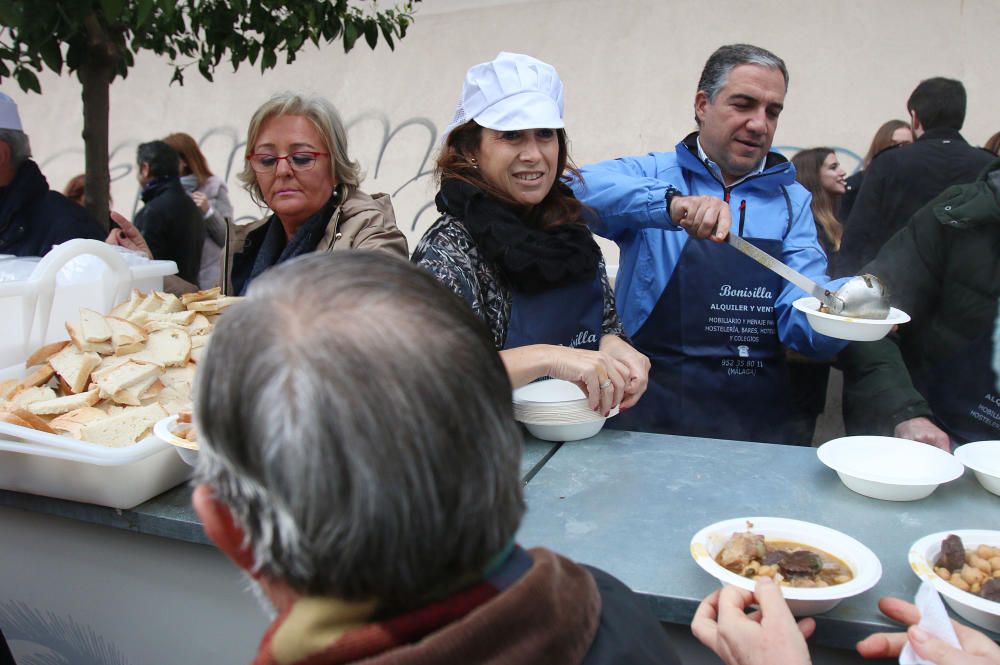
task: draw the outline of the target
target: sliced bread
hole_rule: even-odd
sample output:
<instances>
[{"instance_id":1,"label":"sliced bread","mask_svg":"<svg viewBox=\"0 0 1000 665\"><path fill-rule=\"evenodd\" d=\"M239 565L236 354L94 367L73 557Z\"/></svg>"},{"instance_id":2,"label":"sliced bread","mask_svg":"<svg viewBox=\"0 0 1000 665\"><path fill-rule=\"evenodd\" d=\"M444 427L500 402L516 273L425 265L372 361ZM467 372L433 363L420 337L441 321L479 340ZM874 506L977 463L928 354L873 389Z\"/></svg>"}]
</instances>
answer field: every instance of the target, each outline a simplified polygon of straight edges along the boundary
<instances>
[{"instance_id":1,"label":"sliced bread","mask_svg":"<svg viewBox=\"0 0 1000 665\"><path fill-rule=\"evenodd\" d=\"M121 447L134 443L142 438L149 431L156 422L168 415L167 411L158 402L150 405L125 408L106 418L91 423L82 428L80 437L84 440L112 447Z\"/></svg>"},{"instance_id":2,"label":"sliced bread","mask_svg":"<svg viewBox=\"0 0 1000 665\"><path fill-rule=\"evenodd\" d=\"M96 388L85 392L52 399L33 402L27 407L30 412L39 415L59 415L84 407L90 407L97 403L99 399L99 392Z\"/></svg>"},{"instance_id":3,"label":"sliced bread","mask_svg":"<svg viewBox=\"0 0 1000 665\"><path fill-rule=\"evenodd\" d=\"M73 345L68 345L49 359L49 363L54 371L64 380L73 394L83 392L87 385L91 373L101 362L101 356L94 352L85 352L78 349Z\"/></svg>"},{"instance_id":4,"label":"sliced bread","mask_svg":"<svg viewBox=\"0 0 1000 665\"><path fill-rule=\"evenodd\" d=\"M91 343L108 342L112 337L112 330L110 326L103 315L91 309L85 308L80 309L80 329L83 338L86 342Z\"/></svg>"}]
</instances>

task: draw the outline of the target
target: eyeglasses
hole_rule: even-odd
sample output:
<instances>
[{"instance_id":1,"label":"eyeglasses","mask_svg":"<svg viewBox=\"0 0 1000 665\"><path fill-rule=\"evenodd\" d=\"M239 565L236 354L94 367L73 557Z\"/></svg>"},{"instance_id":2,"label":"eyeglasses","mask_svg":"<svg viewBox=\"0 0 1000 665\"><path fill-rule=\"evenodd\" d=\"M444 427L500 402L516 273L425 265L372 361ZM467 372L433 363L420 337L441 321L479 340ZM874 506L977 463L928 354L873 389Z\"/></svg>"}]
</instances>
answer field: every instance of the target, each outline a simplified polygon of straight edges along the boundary
<instances>
[{"instance_id":1,"label":"eyeglasses","mask_svg":"<svg viewBox=\"0 0 1000 665\"><path fill-rule=\"evenodd\" d=\"M268 173L275 170L279 161L286 160L290 168L295 171L304 171L312 169L319 156L328 156L330 153L305 151L298 151L285 156L280 156L264 153L251 154L246 157L254 171L260 173Z\"/></svg>"}]
</instances>

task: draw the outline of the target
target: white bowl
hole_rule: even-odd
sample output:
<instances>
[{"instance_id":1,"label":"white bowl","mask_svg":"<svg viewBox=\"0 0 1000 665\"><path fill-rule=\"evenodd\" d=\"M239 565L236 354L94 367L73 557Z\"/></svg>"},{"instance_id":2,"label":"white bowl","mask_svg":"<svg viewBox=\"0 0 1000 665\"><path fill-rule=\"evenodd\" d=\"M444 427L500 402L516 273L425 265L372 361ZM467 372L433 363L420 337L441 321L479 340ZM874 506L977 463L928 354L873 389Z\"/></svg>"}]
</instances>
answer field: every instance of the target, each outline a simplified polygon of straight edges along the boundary
<instances>
[{"instance_id":1,"label":"white bowl","mask_svg":"<svg viewBox=\"0 0 1000 665\"><path fill-rule=\"evenodd\" d=\"M155 424L153 429L154 435L167 443L171 444L184 462L191 466L196 466L198 458L198 443L179 437L174 434L174 430L179 428L177 421L177 414L166 418L162 419Z\"/></svg>"},{"instance_id":2,"label":"white bowl","mask_svg":"<svg viewBox=\"0 0 1000 665\"><path fill-rule=\"evenodd\" d=\"M970 443L960 446L955 450L954 455L967 467L973 470L977 479L985 489L1000 496L1000 441L981 441Z\"/></svg>"},{"instance_id":3,"label":"white bowl","mask_svg":"<svg viewBox=\"0 0 1000 665\"><path fill-rule=\"evenodd\" d=\"M895 501L909 501L921 499L931 494L940 484L960 477L964 471L962 463L952 455L930 445L905 439L875 436L851 436L831 440L817 448L817 456L822 463L837 472L840 479L849 489L872 498Z\"/></svg>"},{"instance_id":4,"label":"white bowl","mask_svg":"<svg viewBox=\"0 0 1000 665\"><path fill-rule=\"evenodd\" d=\"M806 314L810 326L817 332L835 338L853 341L876 341L888 334L893 326L907 322L911 319L906 313L892 307L887 318L883 320L854 318L819 312L820 301L813 297L804 297L793 302L793 306Z\"/></svg>"},{"instance_id":5,"label":"white bowl","mask_svg":"<svg viewBox=\"0 0 1000 665\"><path fill-rule=\"evenodd\" d=\"M581 401L586 402L587 397L583 390L572 382L556 379L546 379L530 383L513 391L513 403L520 404L543 403L549 405L556 403L572 403Z\"/></svg>"},{"instance_id":6,"label":"white bowl","mask_svg":"<svg viewBox=\"0 0 1000 665\"><path fill-rule=\"evenodd\" d=\"M845 598L856 596L872 588L881 579L882 569L879 559L870 549L850 536L824 526L799 520L771 517L744 517L726 520L707 526L694 535L690 544L690 551L696 563L724 585L729 584L752 591L755 584L754 580L732 572L717 563L714 558L734 533L747 531L749 521L751 532L764 535L767 540L787 540L818 548L840 559L849 567L854 576L851 581L823 588L801 588L782 586L780 588L794 616L808 616L829 611Z\"/></svg>"},{"instance_id":7,"label":"white bowl","mask_svg":"<svg viewBox=\"0 0 1000 665\"><path fill-rule=\"evenodd\" d=\"M595 436L603 427L607 419L618 415L619 407L614 407L606 418L599 416L575 422L561 422L554 420L520 420L532 435L541 440L560 442L568 442L582 440Z\"/></svg>"},{"instance_id":8,"label":"white bowl","mask_svg":"<svg viewBox=\"0 0 1000 665\"><path fill-rule=\"evenodd\" d=\"M1000 604L959 589L937 576L933 569L934 562L940 553L941 540L952 534L959 536L967 548L973 548L983 544L1000 548L1000 531L988 530L956 530L941 532L929 535L917 541L911 546L908 557L911 568L918 577L931 583L955 613L968 621L988 630L1000 633Z\"/></svg>"}]
</instances>

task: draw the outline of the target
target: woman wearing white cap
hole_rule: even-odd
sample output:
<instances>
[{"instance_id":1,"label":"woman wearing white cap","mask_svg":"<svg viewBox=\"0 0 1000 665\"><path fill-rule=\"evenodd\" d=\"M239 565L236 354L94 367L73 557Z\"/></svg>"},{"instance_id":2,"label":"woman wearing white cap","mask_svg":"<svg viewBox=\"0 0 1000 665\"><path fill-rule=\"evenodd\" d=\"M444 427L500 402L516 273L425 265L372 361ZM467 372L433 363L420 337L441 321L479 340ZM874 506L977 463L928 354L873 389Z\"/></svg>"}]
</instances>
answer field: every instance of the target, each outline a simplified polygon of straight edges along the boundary
<instances>
[{"instance_id":1,"label":"woman wearing white cap","mask_svg":"<svg viewBox=\"0 0 1000 665\"><path fill-rule=\"evenodd\" d=\"M490 329L514 387L548 376L576 382L587 393L591 407L606 415L614 406L631 407L645 391L650 362L625 341L601 254L585 222L585 209L564 181L579 175L569 161L563 118L563 86L554 67L526 55L500 53L494 61L473 66L467 73L459 106L446 134L435 172L442 185L435 201L442 217L425 233L412 258L466 300Z\"/></svg>"}]
</instances>

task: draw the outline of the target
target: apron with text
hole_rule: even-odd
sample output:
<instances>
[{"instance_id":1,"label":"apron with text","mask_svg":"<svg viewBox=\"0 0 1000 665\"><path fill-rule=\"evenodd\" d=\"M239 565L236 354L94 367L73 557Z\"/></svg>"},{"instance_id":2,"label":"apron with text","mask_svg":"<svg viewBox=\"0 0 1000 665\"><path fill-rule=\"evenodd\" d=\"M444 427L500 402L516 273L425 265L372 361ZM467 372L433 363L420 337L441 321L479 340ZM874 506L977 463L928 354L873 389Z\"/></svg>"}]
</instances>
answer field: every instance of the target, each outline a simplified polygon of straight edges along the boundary
<instances>
[{"instance_id":1,"label":"apron with text","mask_svg":"<svg viewBox=\"0 0 1000 665\"><path fill-rule=\"evenodd\" d=\"M634 407L608 422L613 428L715 438L808 445L808 441L796 441L794 419L798 415L792 401L785 351L778 338L774 302L784 284L782 278L734 249L705 240L687 240L669 281L648 318L633 337L637 349L649 356L652 365L648 390ZM745 238L771 256L781 257L782 240Z\"/></svg>"},{"instance_id":2,"label":"apron with text","mask_svg":"<svg viewBox=\"0 0 1000 665\"><path fill-rule=\"evenodd\" d=\"M972 441L1000 439L1000 397L996 388L996 376L992 370L992 330L968 344L960 351L915 381L915 386L925 397L939 425L954 439L953 443L964 443Z\"/></svg>"},{"instance_id":3,"label":"apron with text","mask_svg":"<svg viewBox=\"0 0 1000 665\"><path fill-rule=\"evenodd\" d=\"M508 329L503 349L508 349L534 344L551 344L597 351L602 331L604 304L604 294L600 270L592 280L583 281L533 294L514 291Z\"/></svg>"}]
</instances>

